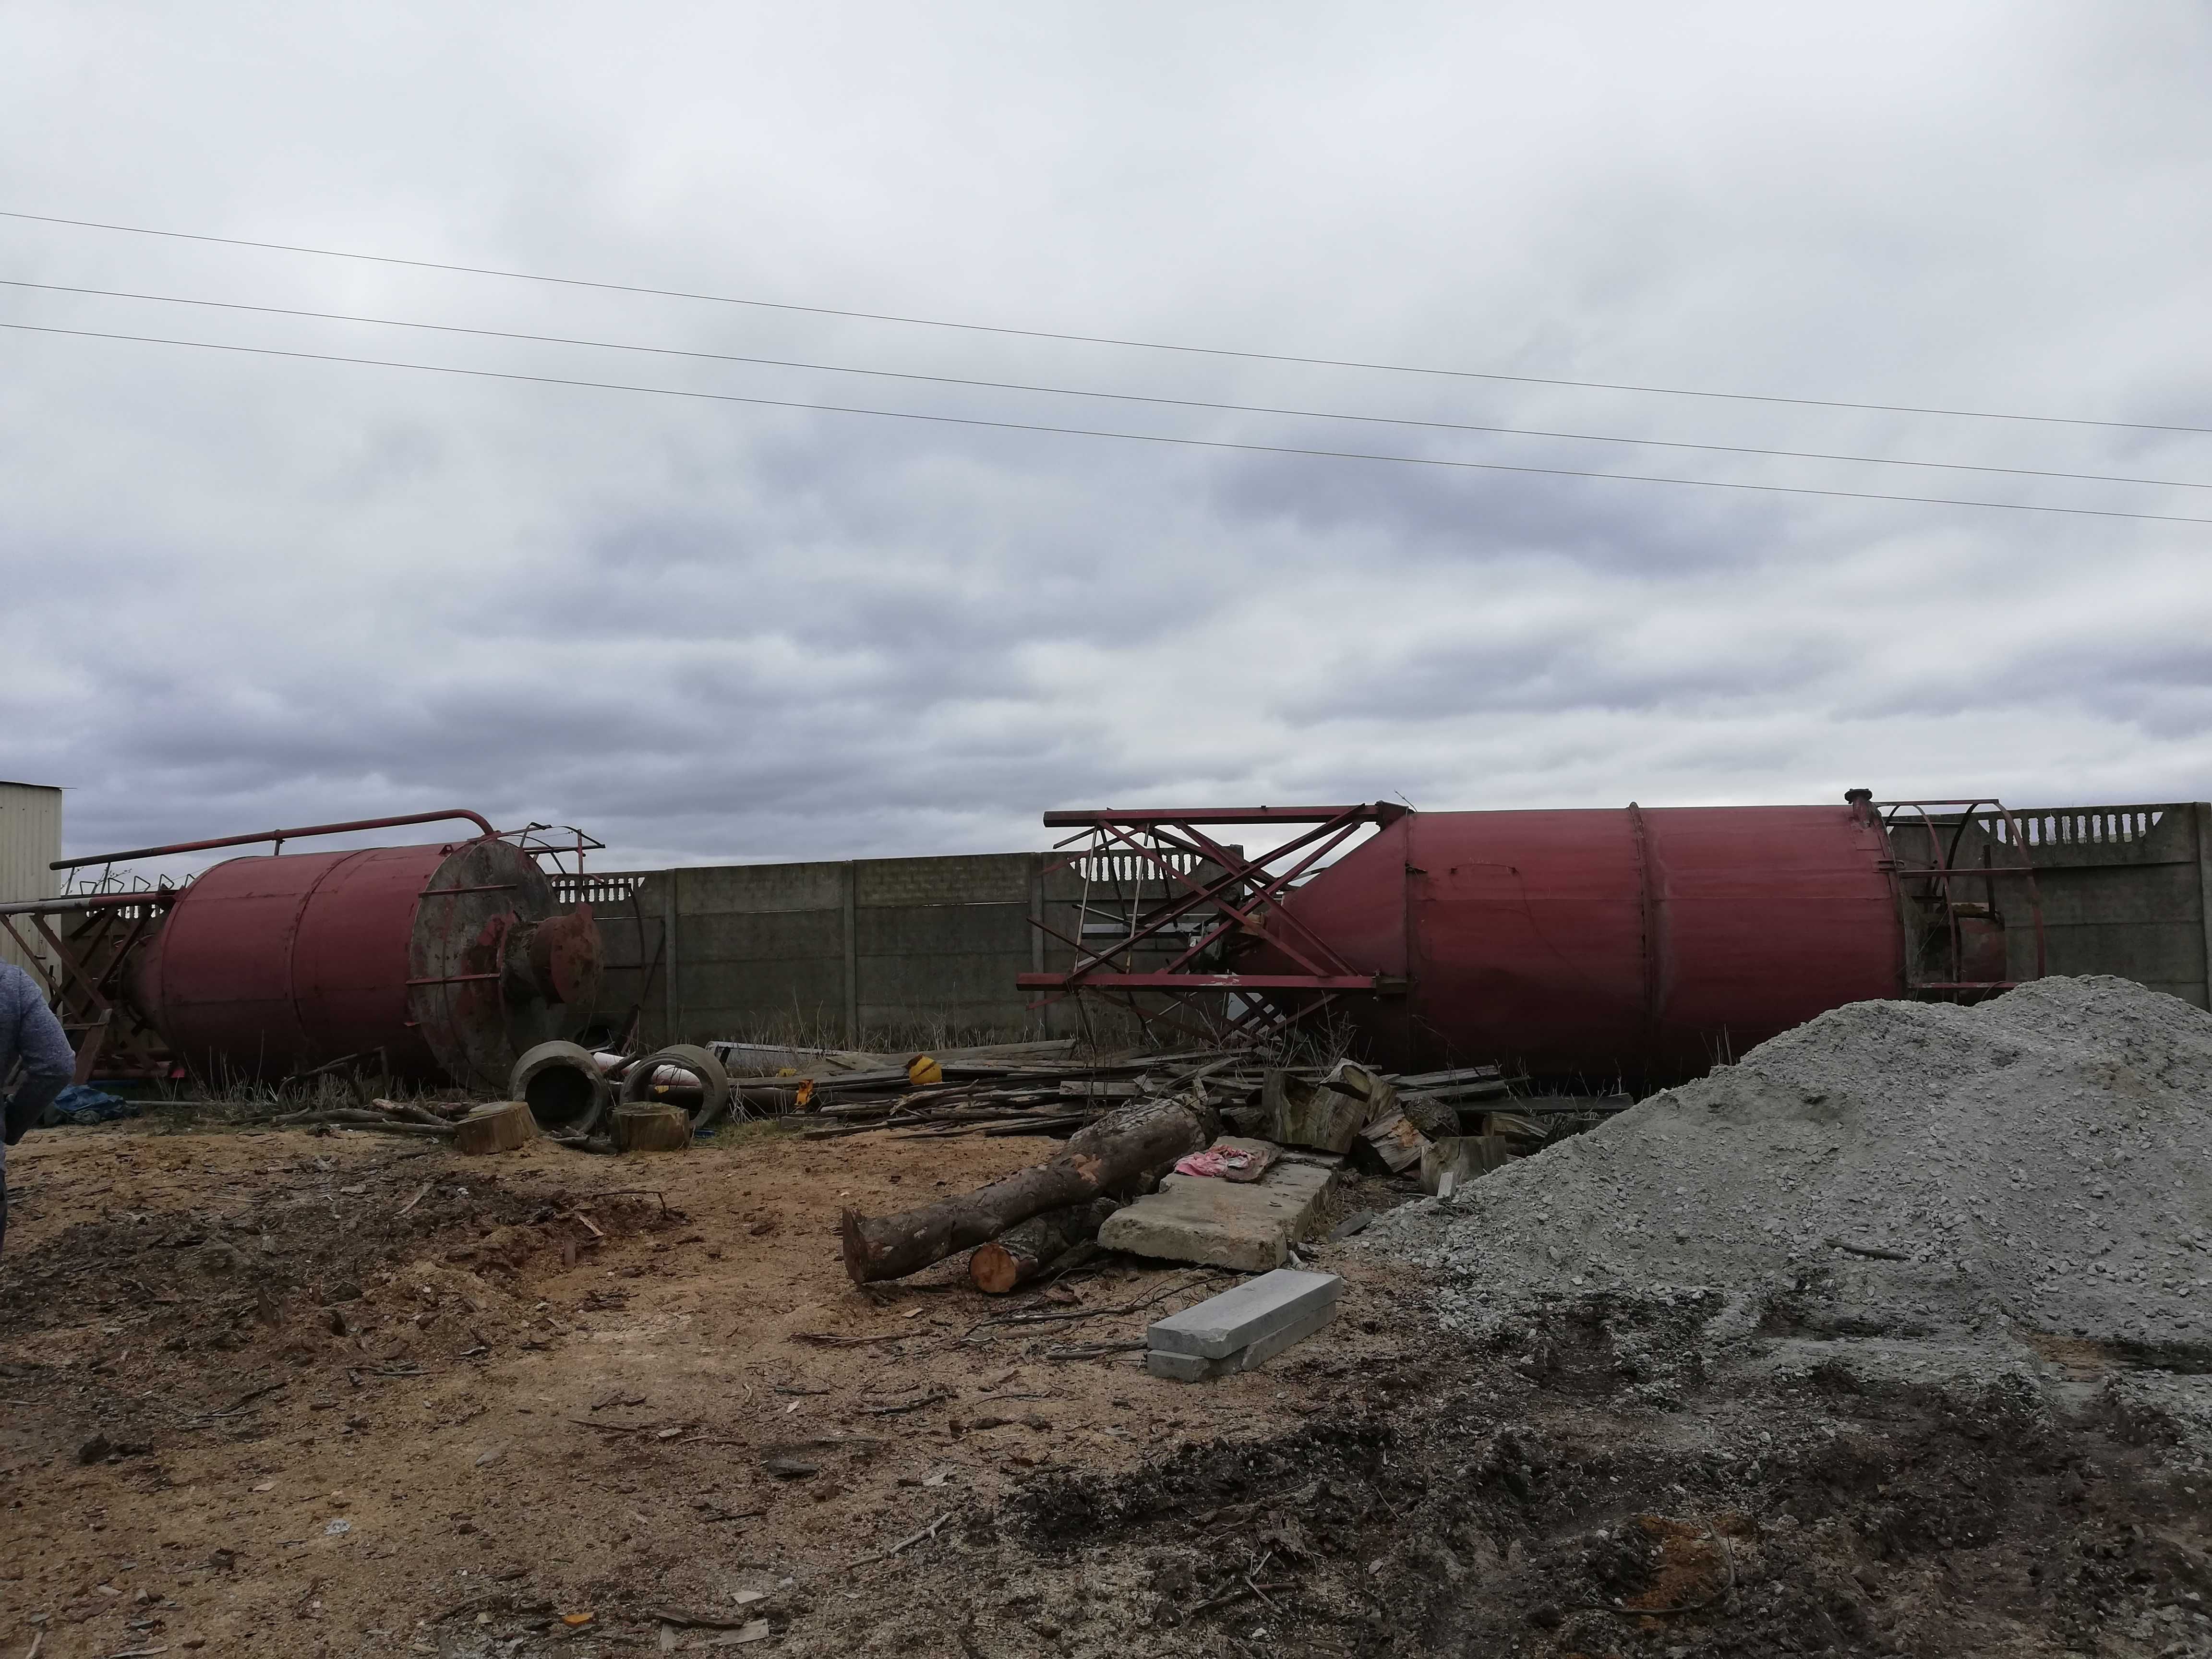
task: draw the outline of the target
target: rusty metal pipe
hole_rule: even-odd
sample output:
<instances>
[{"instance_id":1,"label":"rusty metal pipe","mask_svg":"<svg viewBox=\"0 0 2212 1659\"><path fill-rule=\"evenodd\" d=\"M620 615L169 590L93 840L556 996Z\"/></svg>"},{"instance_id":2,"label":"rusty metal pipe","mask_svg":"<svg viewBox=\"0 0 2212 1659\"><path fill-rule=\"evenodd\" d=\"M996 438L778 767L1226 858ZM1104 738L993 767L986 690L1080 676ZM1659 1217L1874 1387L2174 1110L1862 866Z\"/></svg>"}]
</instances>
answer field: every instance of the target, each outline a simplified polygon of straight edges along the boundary
<instances>
[{"instance_id":1,"label":"rusty metal pipe","mask_svg":"<svg viewBox=\"0 0 2212 1659\"><path fill-rule=\"evenodd\" d=\"M58 871L122 861L269 842L281 843L289 840L459 819L471 820L487 839L498 833L483 815L465 808L380 817L242 835L52 861L48 867Z\"/></svg>"},{"instance_id":2,"label":"rusty metal pipe","mask_svg":"<svg viewBox=\"0 0 2212 1659\"><path fill-rule=\"evenodd\" d=\"M137 892L75 896L0 903L0 915L27 915L82 912L127 907L134 904L166 903L174 897L174 890L149 890Z\"/></svg>"}]
</instances>

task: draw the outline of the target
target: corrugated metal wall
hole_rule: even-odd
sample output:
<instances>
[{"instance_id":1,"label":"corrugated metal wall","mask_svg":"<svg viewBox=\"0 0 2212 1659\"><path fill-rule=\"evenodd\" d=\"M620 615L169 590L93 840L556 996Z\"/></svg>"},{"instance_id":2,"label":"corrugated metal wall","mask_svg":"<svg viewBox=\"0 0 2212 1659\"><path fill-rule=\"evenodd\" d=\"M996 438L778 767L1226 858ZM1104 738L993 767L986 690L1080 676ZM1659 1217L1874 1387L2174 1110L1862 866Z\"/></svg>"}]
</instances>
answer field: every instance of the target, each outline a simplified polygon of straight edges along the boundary
<instances>
[{"instance_id":1,"label":"corrugated metal wall","mask_svg":"<svg viewBox=\"0 0 2212 1659\"><path fill-rule=\"evenodd\" d=\"M0 902L50 897L59 891L60 875L47 866L60 856L63 798L60 788L0 781ZM0 930L0 959L31 967L9 935ZM17 928L27 937L35 937L19 919Z\"/></svg>"}]
</instances>

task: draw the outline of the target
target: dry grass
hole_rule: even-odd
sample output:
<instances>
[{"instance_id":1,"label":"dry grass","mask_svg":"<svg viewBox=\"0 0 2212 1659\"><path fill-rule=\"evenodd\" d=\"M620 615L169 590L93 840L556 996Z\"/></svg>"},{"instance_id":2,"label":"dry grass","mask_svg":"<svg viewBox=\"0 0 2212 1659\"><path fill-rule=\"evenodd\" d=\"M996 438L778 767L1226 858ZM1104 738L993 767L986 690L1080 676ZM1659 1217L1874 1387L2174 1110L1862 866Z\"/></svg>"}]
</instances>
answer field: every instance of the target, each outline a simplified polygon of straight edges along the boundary
<instances>
[{"instance_id":1,"label":"dry grass","mask_svg":"<svg viewBox=\"0 0 2212 1659\"><path fill-rule=\"evenodd\" d=\"M365 1107L374 1097L410 1100L463 1098L466 1091L401 1082L379 1074L343 1072L327 1072L272 1082L234 1073L157 1082L141 1120L146 1126L167 1132L258 1127L277 1116L312 1109L335 1109Z\"/></svg>"}]
</instances>

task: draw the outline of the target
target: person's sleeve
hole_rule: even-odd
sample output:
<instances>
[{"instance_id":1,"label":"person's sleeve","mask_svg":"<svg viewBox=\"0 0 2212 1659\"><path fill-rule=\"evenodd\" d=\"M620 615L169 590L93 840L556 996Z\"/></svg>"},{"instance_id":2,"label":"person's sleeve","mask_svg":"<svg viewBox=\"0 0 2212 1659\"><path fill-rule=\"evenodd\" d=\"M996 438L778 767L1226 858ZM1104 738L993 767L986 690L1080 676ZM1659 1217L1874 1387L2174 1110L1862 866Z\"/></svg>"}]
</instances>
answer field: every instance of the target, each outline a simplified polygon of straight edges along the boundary
<instances>
[{"instance_id":1,"label":"person's sleeve","mask_svg":"<svg viewBox=\"0 0 2212 1659\"><path fill-rule=\"evenodd\" d=\"M12 1146L38 1121L52 1101L73 1079L76 1060L64 1028L40 997L22 988L13 1011L16 1030L15 1047L25 1070L25 1080L6 1104L4 1139Z\"/></svg>"}]
</instances>

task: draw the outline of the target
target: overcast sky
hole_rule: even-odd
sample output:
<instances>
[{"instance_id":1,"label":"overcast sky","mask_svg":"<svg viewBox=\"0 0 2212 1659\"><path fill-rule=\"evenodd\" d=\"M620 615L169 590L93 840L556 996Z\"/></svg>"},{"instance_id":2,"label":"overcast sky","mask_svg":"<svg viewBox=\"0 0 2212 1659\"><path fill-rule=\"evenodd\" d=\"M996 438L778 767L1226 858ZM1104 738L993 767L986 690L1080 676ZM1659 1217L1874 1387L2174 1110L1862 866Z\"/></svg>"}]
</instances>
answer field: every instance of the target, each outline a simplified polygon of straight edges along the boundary
<instances>
[{"instance_id":1,"label":"overcast sky","mask_svg":"<svg viewBox=\"0 0 2212 1659\"><path fill-rule=\"evenodd\" d=\"M911 421L0 330L0 776L64 784L76 850L453 805L587 827L618 866L990 850L1041 845L1048 807L1406 798L1423 808L1790 801L1991 792L2033 805L2212 796L2212 525L1991 510L1196 447ZM1813 399L2212 428L2212 13L2201 4L1538 5L128 5L16 0L0 9L0 210L854 311L1299 356ZM1131 349L551 285L0 218L0 277L27 282L1161 398L2212 484L2212 435L1601 391ZM2212 519L2212 489L1714 453L1002 391L6 287L0 321L775 399L1287 447Z\"/></svg>"}]
</instances>

